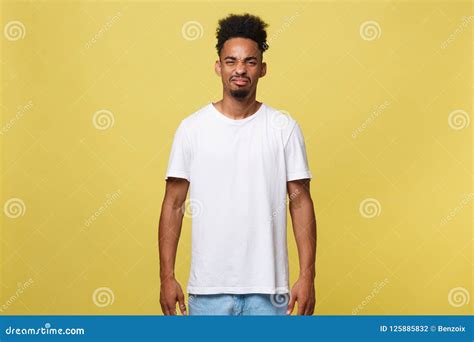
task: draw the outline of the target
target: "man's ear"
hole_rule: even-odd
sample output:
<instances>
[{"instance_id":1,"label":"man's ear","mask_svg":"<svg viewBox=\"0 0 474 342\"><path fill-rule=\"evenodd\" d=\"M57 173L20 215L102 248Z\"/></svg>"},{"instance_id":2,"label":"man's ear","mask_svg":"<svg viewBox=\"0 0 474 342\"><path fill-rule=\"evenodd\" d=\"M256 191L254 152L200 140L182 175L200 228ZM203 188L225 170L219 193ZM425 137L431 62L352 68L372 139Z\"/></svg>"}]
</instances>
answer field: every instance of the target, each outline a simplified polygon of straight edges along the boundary
<instances>
[{"instance_id":1,"label":"man's ear","mask_svg":"<svg viewBox=\"0 0 474 342\"><path fill-rule=\"evenodd\" d=\"M221 67L220 60L216 60L215 65L215 70L216 76L217 74L220 78L221 76Z\"/></svg>"},{"instance_id":2,"label":"man's ear","mask_svg":"<svg viewBox=\"0 0 474 342\"><path fill-rule=\"evenodd\" d=\"M267 69L267 65L266 62L262 62L262 67L260 75L260 77L264 77L266 74Z\"/></svg>"}]
</instances>

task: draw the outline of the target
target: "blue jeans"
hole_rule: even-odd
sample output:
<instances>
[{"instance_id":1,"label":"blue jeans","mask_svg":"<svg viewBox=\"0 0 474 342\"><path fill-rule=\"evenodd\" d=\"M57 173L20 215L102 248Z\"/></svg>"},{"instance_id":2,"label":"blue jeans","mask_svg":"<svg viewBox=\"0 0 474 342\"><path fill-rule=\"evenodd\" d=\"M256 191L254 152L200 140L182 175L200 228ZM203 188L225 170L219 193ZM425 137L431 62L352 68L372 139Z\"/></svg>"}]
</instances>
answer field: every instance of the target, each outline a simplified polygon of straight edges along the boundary
<instances>
[{"instance_id":1,"label":"blue jeans","mask_svg":"<svg viewBox=\"0 0 474 342\"><path fill-rule=\"evenodd\" d=\"M286 315L289 299L289 294L263 294L259 293L239 294L227 294L189 294L188 304L189 310L189 315Z\"/></svg>"}]
</instances>

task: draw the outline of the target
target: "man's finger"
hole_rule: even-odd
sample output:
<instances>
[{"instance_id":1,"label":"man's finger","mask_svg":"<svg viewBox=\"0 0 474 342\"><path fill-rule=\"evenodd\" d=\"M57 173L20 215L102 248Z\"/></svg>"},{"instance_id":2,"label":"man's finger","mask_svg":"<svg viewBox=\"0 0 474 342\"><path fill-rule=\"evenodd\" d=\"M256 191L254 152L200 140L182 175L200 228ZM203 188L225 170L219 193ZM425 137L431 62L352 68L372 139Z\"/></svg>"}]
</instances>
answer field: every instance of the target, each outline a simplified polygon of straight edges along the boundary
<instances>
[{"instance_id":1,"label":"man's finger","mask_svg":"<svg viewBox=\"0 0 474 342\"><path fill-rule=\"evenodd\" d=\"M162 310L164 315L169 315L169 311L166 305L167 304L162 304Z\"/></svg>"},{"instance_id":2,"label":"man's finger","mask_svg":"<svg viewBox=\"0 0 474 342\"><path fill-rule=\"evenodd\" d=\"M172 303L168 303L166 304L168 312L168 315L176 315L176 303L174 300Z\"/></svg>"},{"instance_id":3,"label":"man's finger","mask_svg":"<svg viewBox=\"0 0 474 342\"><path fill-rule=\"evenodd\" d=\"M306 301L302 302L304 301L298 301L298 315L304 315L304 314L306 310Z\"/></svg>"},{"instance_id":4,"label":"man's finger","mask_svg":"<svg viewBox=\"0 0 474 342\"><path fill-rule=\"evenodd\" d=\"M180 294L178 297L179 303L179 307L182 314L182 315L186 315L186 308L185 299L183 294Z\"/></svg>"},{"instance_id":5,"label":"man's finger","mask_svg":"<svg viewBox=\"0 0 474 342\"><path fill-rule=\"evenodd\" d=\"M290 301L288 305L288 308L286 313L287 315L291 315L292 312L295 304L296 298L295 294L290 296Z\"/></svg>"}]
</instances>

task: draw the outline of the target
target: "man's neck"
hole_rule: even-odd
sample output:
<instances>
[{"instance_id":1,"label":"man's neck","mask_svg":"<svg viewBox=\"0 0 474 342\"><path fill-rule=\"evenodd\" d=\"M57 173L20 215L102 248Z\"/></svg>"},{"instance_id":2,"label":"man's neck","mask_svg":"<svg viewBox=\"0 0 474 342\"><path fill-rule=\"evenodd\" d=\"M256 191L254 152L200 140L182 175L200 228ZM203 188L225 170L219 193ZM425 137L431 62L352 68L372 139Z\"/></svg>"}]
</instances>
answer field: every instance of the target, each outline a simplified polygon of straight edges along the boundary
<instances>
[{"instance_id":1,"label":"man's neck","mask_svg":"<svg viewBox=\"0 0 474 342\"><path fill-rule=\"evenodd\" d=\"M224 95L222 99L214 104L217 109L222 113L232 119L237 120L243 119L254 114L260 107L262 103L256 101L255 94L249 98L241 99L237 100L231 96L226 96Z\"/></svg>"}]
</instances>

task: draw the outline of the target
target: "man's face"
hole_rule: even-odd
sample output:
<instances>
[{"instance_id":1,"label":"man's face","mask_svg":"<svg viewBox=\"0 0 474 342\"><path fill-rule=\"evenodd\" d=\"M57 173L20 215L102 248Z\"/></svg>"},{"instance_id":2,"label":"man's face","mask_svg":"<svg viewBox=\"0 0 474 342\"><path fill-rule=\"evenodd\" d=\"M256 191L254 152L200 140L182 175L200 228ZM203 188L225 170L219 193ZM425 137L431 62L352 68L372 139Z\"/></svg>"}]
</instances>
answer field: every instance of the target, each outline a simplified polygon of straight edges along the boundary
<instances>
[{"instance_id":1,"label":"man's face","mask_svg":"<svg viewBox=\"0 0 474 342\"><path fill-rule=\"evenodd\" d=\"M253 40L245 38L232 38L225 42L221 51L219 60L215 62L215 68L216 72L222 79L223 86L225 92L237 99L243 99L247 98L249 94L253 94L256 90L258 79L266 74L266 63L262 62L262 54L258 48L258 44Z\"/></svg>"}]
</instances>

